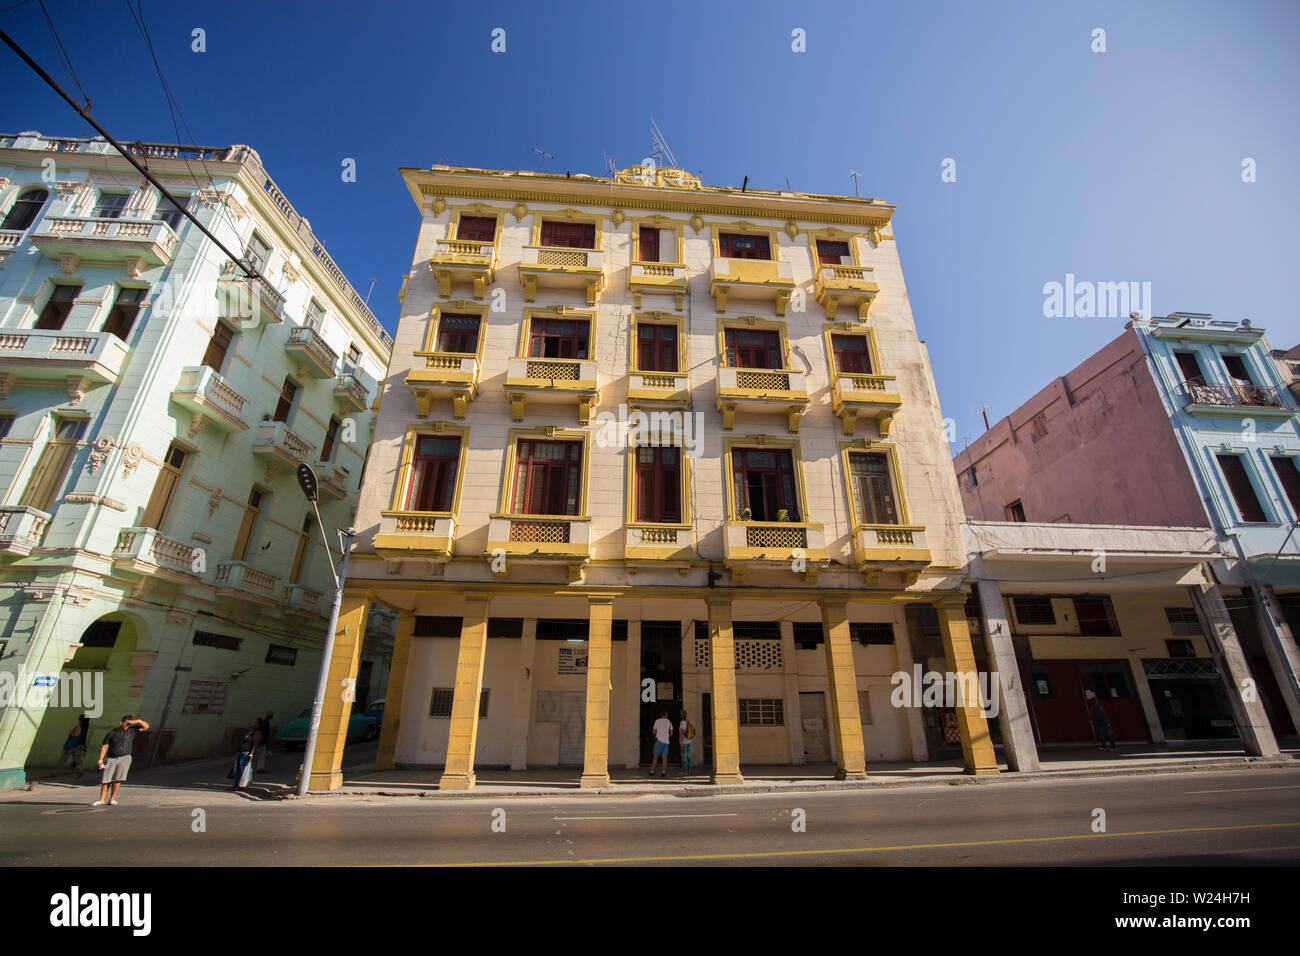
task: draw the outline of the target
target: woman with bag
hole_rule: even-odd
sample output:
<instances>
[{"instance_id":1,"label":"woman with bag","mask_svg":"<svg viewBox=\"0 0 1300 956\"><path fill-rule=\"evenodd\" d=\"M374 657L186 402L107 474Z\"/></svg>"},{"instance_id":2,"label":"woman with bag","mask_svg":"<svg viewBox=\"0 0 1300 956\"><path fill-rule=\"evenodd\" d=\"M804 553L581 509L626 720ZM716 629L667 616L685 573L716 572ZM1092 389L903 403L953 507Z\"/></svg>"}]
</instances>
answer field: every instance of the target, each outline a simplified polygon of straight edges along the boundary
<instances>
[{"instance_id":1,"label":"woman with bag","mask_svg":"<svg viewBox=\"0 0 1300 956\"><path fill-rule=\"evenodd\" d=\"M238 790L246 789L252 779L253 765L253 760L259 749L263 746L264 738L262 727L263 722L261 718L255 718L253 723L242 739L239 753L235 760L233 771L235 782L231 789Z\"/></svg>"}]
</instances>

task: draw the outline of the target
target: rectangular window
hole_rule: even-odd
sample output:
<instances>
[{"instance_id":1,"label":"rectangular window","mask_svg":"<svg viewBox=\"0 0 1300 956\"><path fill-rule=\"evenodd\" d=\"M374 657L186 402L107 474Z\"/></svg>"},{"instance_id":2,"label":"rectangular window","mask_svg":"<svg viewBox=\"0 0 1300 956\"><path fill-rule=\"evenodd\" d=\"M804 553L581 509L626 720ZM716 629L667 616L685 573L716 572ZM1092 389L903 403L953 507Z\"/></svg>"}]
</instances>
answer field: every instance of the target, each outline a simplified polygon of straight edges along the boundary
<instances>
[{"instance_id":1,"label":"rectangular window","mask_svg":"<svg viewBox=\"0 0 1300 956\"><path fill-rule=\"evenodd\" d=\"M192 641L194 646L205 646L234 651L239 651L242 642L240 638L227 635L203 631L195 631Z\"/></svg>"},{"instance_id":2,"label":"rectangular window","mask_svg":"<svg viewBox=\"0 0 1300 956\"><path fill-rule=\"evenodd\" d=\"M644 372L680 372L678 360L677 329L676 325L664 325L648 323L638 323L637 364L638 370Z\"/></svg>"},{"instance_id":3,"label":"rectangular window","mask_svg":"<svg viewBox=\"0 0 1300 956\"><path fill-rule=\"evenodd\" d=\"M1185 382L1200 384L1204 382L1204 377L1195 354L1190 352L1175 352L1174 355Z\"/></svg>"},{"instance_id":4,"label":"rectangular window","mask_svg":"<svg viewBox=\"0 0 1300 956\"><path fill-rule=\"evenodd\" d=\"M127 339L141 309L148 290L143 288L125 287L118 289L117 295L109 315L102 328L103 332L109 333L124 341Z\"/></svg>"},{"instance_id":5,"label":"rectangular window","mask_svg":"<svg viewBox=\"0 0 1300 956\"><path fill-rule=\"evenodd\" d=\"M898 510L890 472L890 463L887 454L876 452L851 452L849 456L852 488L858 511L859 521L866 525L894 525L899 523Z\"/></svg>"},{"instance_id":6,"label":"rectangular window","mask_svg":"<svg viewBox=\"0 0 1300 956\"><path fill-rule=\"evenodd\" d=\"M522 438L518 443L511 512L518 514L541 515L577 515L581 490L582 442L542 441Z\"/></svg>"},{"instance_id":7,"label":"rectangular window","mask_svg":"<svg viewBox=\"0 0 1300 956\"><path fill-rule=\"evenodd\" d=\"M892 624L888 622L851 622L850 627L850 633L853 640L864 646L883 645L893 645L895 638Z\"/></svg>"},{"instance_id":8,"label":"rectangular window","mask_svg":"<svg viewBox=\"0 0 1300 956\"><path fill-rule=\"evenodd\" d=\"M332 459L335 444L340 426L340 419L336 416L331 416L328 424L324 442L322 446L320 461L329 463Z\"/></svg>"},{"instance_id":9,"label":"rectangular window","mask_svg":"<svg viewBox=\"0 0 1300 956\"><path fill-rule=\"evenodd\" d=\"M270 254L270 248L260 236L252 234L245 252L245 261L252 270L260 273L268 262Z\"/></svg>"},{"instance_id":10,"label":"rectangular window","mask_svg":"<svg viewBox=\"0 0 1300 956\"><path fill-rule=\"evenodd\" d=\"M1072 600L1081 635L1089 636L1117 636L1119 632L1110 599L1104 596L1099 597L1077 597Z\"/></svg>"},{"instance_id":11,"label":"rectangular window","mask_svg":"<svg viewBox=\"0 0 1300 956\"><path fill-rule=\"evenodd\" d=\"M125 208L128 197L126 193L101 192L95 207L92 211L92 218L120 218Z\"/></svg>"},{"instance_id":12,"label":"rectangular window","mask_svg":"<svg viewBox=\"0 0 1300 956\"><path fill-rule=\"evenodd\" d=\"M733 258L757 260L772 260L770 242L768 236L757 236L728 233L720 233L719 238L719 255L723 258Z\"/></svg>"},{"instance_id":13,"label":"rectangular window","mask_svg":"<svg viewBox=\"0 0 1300 956\"><path fill-rule=\"evenodd\" d=\"M740 726L784 726L784 701L780 698L764 699L742 698L738 700L740 721Z\"/></svg>"},{"instance_id":14,"label":"rectangular window","mask_svg":"<svg viewBox=\"0 0 1300 956\"><path fill-rule=\"evenodd\" d=\"M589 322L585 320L569 320L534 318L530 324L530 334L529 357L538 358L557 358L584 359L588 358L588 346Z\"/></svg>"},{"instance_id":15,"label":"rectangular window","mask_svg":"<svg viewBox=\"0 0 1300 956\"><path fill-rule=\"evenodd\" d=\"M296 584L300 582L305 568L305 563L309 548L313 526L313 516L309 512L305 517L299 534L289 578L289 583Z\"/></svg>"},{"instance_id":16,"label":"rectangular window","mask_svg":"<svg viewBox=\"0 0 1300 956\"><path fill-rule=\"evenodd\" d=\"M223 370L227 355L234 333L230 328L222 323L218 322L203 357L201 364L219 373Z\"/></svg>"},{"instance_id":17,"label":"rectangular window","mask_svg":"<svg viewBox=\"0 0 1300 956\"><path fill-rule=\"evenodd\" d=\"M852 264L848 242L842 241L836 241L818 240L816 244L818 261L820 265L833 265Z\"/></svg>"},{"instance_id":18,"label":"rectangular window","mask_svg":"<svg viewBox=\"0 0 1300 956\"><path fill-rule=\"evenodd\" d=\"M850 335L832 335L831 340L836 372L840 374L871 374L872 370L869 351L866 338L862 336Z\"/></svg>"},{"instance_id":19,"label":"rectangular window","mask_svg":"<svg viewBox=\"0 0 1300 956\"><path fill-rule=\"evenodd\" d=\"M780 336L776 331L758 331L738 329L726 329L724 336L727 364L730 368L779 369L784 367Z\"/></svg>"},{"instance_id":20,"label":"rectangular window","mask_svg":"<svg viewBox=\"0 0 1300 956\"><path fill-rule=\"evenodd\" d=\"M1051 598L1034 596L1015 596L1011 598L1016 619L1019 624L1029 626L1050 626L1056 623L1054 611Z\"/></svg>"},{"instance_id":21,"label":"rectangular window","mask_svg":"<svg viewBox=\"0 0 1300 956\"><path fill-rule=\"evenodd\" d=\"M1023 505L1021 501L1018 499L1005 506L1005 511L1008 521L1015 522L1026 522L1026 517Z\"/></svg>"},{"instance_id":22,"label":"rectangular window","mask_svg":"<svg viewBox=\"0 0 1300 956\"><path fill-rule=\"evenodd\" d=\"M1165 640L1168 656L1172 658L1193 658L1195 654L1193 642L1186 639L1169 639Z\"/></svg>"},{"instance_id":23,"label":"rectangular window","mask_svg":"<svg viewBox=\"0 0 1300 956\"><path fill-rule=\"evenodd\" d=\"M797 522L801 520L791 451L784 449L736 448L732 450L734 501L740 517L757 522L774 522L782 520Z\"/></svg>"},{"instance_id":24,"label":"rectangular window","mask_svg":"<svg viewBox=\"0 0 1300 956\"><path fill-rule=\"evenodd\" d=\"M660 231L657 227L644 226L639 228L638 241L638 247L639 261L654 263L660 262Z\"/></svg>"},{"instance_id":25,"label":"rectangular window","mask_svg":"<svg viewBox=\"0 0 1300 956\"><path fill-rule=\"evenodd\" d=\"M1199 618L1194 608L1190 607L1166 607L1164 612L1172 634L1179 636L1203 636L1203 632Z\"/></svg>"},{"instance_id":26,"label":"rectangular window","mask_svg":"<svg viewBox=\"0 0 1300 956\"><path fill-rule=\"evenodd\" d=\"M59 284L55 286L50 297L47 301L34 327L39 330L61 330L69 314L81 287L74 285Z\"/></svg>"},{"instance_id":27,"label":"rectangular window","mask_svg":"<svg viewBox=\"0 0 1300 956\"><path fill-rule=\"evenodd\" d=\"M636 487L636 522L675 523L682 521L681 497L680 449L673 446L643 446L635 449L636 459L635 473Z\"/></svg>"},{"instance_id":28,"label":"rectangular window","mask_svg":"<svg viewBox=\"0 0 1300 956\"><path fill-rule=\"evenodd\" d=\"M314 298L309 301L306 314L305 324L310 328L314 330L319 331L325 315L324 307Z\"/></svg>"},{"instance_id":29,"label":"rectangular window","mask_svg":"<svg viewBox=\"0 0 1300 956\"><path fill-rule=\"evenodd\" d=\"M431 698L429 716L436 718L450 718L452 714L452 707L454 700L454 688L444 687L440 688L433 688Z\"/></svg>"},{"instance_id":30,"label":"rectangular window","mask_svg":"<svg viewBox=\"0 0 1300 956\"><path fill-rule=\"evenodd\" d=\"M575 223L544 220L541 229L541 246L589 249L595 249L595 225L588 223Z\"/></svg>"},{"instance_id":31,"label":"rectangular window","mask_svg":"<svg viewBox=\"0 0 1300 956\"><path fill-rule=\"evenodd\" d=\"M49 513L59 491L68 477L77 448L77 442L83 437L88 423L85 419L54 418L51 435L35 467L19 505L33 508Z\"/></svg>"},{"instance_id":32,"label":"rectangular window","mask_svg":"<svg viewBox=\"0 0 1300 956\"><path fill-rule=\"evenodd\" d=\"M269 644L265 662L271 664L290 666L295 665L297 650L291 647L273 644Z\"/></svg>"},{"instance_id":33,"label":"rectangular window","mask_svg":"<svg viewBox=\"0 0 1300 956\"><path fill-rule=\"evenodd\" d=\"M1237 355L1223 355L1222 358L1224 366L1229 376L1236 384L1247 385L1253 384L1243 358Z\"/></svg>"},{"instance_id":34,"label":"rectangular window","mask_svg":"<svg viewBox=\"0 0 1300 956\"><path fill-rule=\"evenodd\" d=\"M459 438L444 438L423 435L417 436L411 467L411 476L405 510L428 512L450 512L459 460L460 442Z\"/></svg>"},{"instance_id":35,"label":"rectangular window","mask_svg":"<svg viewBox=\"0 0 1300 956\"><path fill-rule=\"evenodd\" d=\"M352 374L356 372L361 362L361 352L359 347L355 345L350 345L345 353L343 361L343 374Z\"/></svg>"},{"instance_id":36,"label":"rectangular window","mask_svg":"<svg viewBox=\"0 0 1300 956\"><path fill-rule=\"evenodd\" d=\"M441 313L439 319L438 333L436 343L436 351L445 353L476 354L480 323L480 317L476 315Z\"/></svg>"},{"instance_id":37,"label":"rectangular window","mask_svg":"<svg viewBox=\"0 0 1300 956\"><path fill-rule=\"evenodd\" d=\"M165 223L174 231L178 231L185 218L181 206L175 204L165 196L161 196L157 206L154 219ZM177 195L177 199L187 205L188 197Z\"/></svg>"},{"instance_id":38,"label":"rectangular window","mask_svg":"<svg viewBox=\"0 0 1300 956\"><path fill-rule=\"evenodd\" d=\"M538 618L536 625L535 636L537 640L550 640L579 642L588 640L589 634L589 620L584 618L576 619L544 619Z\"/></svg>"},{"instance_id":39,"label":"rectangular window","mask_svg":"<svg viewBox=\"0 0 1300 956\"><path fill-rule=\"evenodd\" d=\"M1243 522L1265 522L1267 518L1252 485L1241 457L1236 455L1215 455L1223 472L1237 510L1239 519Z\"/></svg>"},{"instance_id":40,"label":"rectangular window","mask_svg":"<svg viewBox=\"0 0 1300 956\"><path fill-rule=\"evenodd\" d=\"M192 680L189 685L183 710L184 714L223 714L229 684L222 682Z\"/></svg>"},{"instance_id":41,"label":"rectangular window","mask_svg":"<svg viewBox=\"0 0 1300 956\"><path fill-rule=\"evenodd\" d=\"M287 423L289 417L293 408L295 398L300 387L286 376L283 383L278 403L273 416L273 421Z\"/></svg>"},{"instance_id":42,"label":"rectangular window","mask_svg":"<svg viewBox=\"0 0 1300 956\"><path fill-rule=\"evenodd\" d=\"M436 638L458 638L462 635L463 618L451 616L426 616L422 615L415 618L413 633L413 637Z\"/></svg>"},{"instance_id":43,"label":"rectangular window","mask_svg":"<svg viewBox=\"0 0 1300 956\"><path fill-rule=\"evenodd\" d=\"M497 219L493 217L463 216L459 219L457 231L457 239L463 241L486 242L495 242Z\"/></svg>"},{"instance_id":44,"label":"rectangular window","mask_svg":"<svg viewBox=\"0 0 1300 956\"><path fill-rule=\"evenodd\" d=\"M1300 470L1298 470L1294 459L1289 457L1271 457L1272 464L1293 511L1300 515Z\"/></svg>"},{"instance_id":45,"label":"rectangular window","mask_svg":"<svg viewBox=\"0 0 1300 956\"><path fill-rule=\"evenodd\" d=\"M250 494L237 536L231 560L237 562L246 562L258 521L263 500L263 493L254 487Z\"/></svg>"},{"instance_id":46,"label":"rectangular window","mask_svg":"<svg viewBox=\"0 0 1300 956\"><path fill-rule=\"evenodd\" d=\"M792 622L793 641L797 649L810 650L815 650L817 646L824 642L824 632L822 624L818 622Z\"/></svg>"},{"instance_id":47,"label":"rectangular window","mask_svg":"<svg viewBox=\"0 0 1300 956\"><path fill-rule=\"evenodd\" d=\"M174 442L168 447L140 525L161 531L164 525L179 488L188 453Z\"/></svg>"}]
</instances>

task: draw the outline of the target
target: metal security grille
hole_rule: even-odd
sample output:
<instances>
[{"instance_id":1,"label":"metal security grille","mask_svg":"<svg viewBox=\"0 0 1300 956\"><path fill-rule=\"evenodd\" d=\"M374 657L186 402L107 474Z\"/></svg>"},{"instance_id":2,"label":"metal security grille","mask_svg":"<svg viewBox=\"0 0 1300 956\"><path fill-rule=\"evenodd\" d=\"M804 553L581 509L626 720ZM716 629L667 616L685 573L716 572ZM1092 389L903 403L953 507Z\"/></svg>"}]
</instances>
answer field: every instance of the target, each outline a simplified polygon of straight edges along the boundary
<instances>
[{"instance_id":1,"label":"metal security grille","mask_svg":"<svg viewBox=\"0 0 1300 956\"><path fill-rule=\"evenodd\" d=\"M738 669L765 670L778 670L782 668L783 662L780 642L769 640L745 640L736 642L736 664Z\"/></svg>"},{"instance_id":2,"label":"metal security grille","mask_svg":"<svg viewBox=\"0 0 1300 956\"><path fill-rule=\"evenodd\" d=\"M732 624L733 635L738 640L780 640L780 624L776 621L737 621Z\"/></svg>"},{"instance_id":3,"label":"metal security grille","mask_svg":"<svg viewBox=\"0 0 1300 956\"><path fill-rule=\"evenodd\" d=\"M1171 658L1169 659L1143 659L1142 663L1145 674L1149 677L1218 677L1218 672L1213 660L1206 658Z\"/></svg>"},{"instance_id":4,"label":"metal security grille","mask_svg":"<svg viewBox=\"0 0 1300 956\"><path fill-rule=\"evenodd\" d=\"M546 521L512 520L510 524L509 541L514 542L559 543L570 543L570 524L566 521Z\"/></svg>"},{"instance_id":5,"label":"metal security grille","mask_svg":"<svg viewBox=\"0 0 1300 956\"><path fill-rule=\"evenodd\" d=\"M228 683L195 680L190 682L183 710L185 714L223 714L228 688Z\"/></svg>"},{"instance_id":6,"label":"metal security grille","mask_svg":"<svg viewBox=\"0 0 1300 956\"><path fill-rule=\"evenodd\" d=\"M536 640L564 640L583 641L587 640L589 632L589 621L585 619L538 619L536 626Z\"/></svg>"},{"instance_id":7,"label":"metal security grille","mask_svg":"<svg viewBox=\"0 0 1300 956\"><path fill-rule=\"evenodd\" d=\"M890 645L894 643L894 637L893 624L886 622L859 622L850 624L850 633L853 640L864 646L877 645Z\"/></svg>"},{"instance_id":8,"label":"metal security grille","mask_svg":"<svg viewBox=\"0 0 1300 956\"><path fill-rule=\"evenodd\" d=\"M824 634L822 624L818 622L795 622L792 626L795 645L799 649L813 650L824 641Z\"/></svg>"},{"instance_id":9,"label":"metal security grille","mask_svg":"<svg viewBox=\"0 0 1300 956\"><path fill-rule=\"evenodd\" d=\"M452 709L454 698L454 688L433 688L429 716L437 718L450 718L452 714Z\"/></svg>"},{"instance_id":10,"label":"metal security grille","mask_svg":"<svg viewBox=\"0 0 1300 956\"><path fill-rule=\"evenodd\" d=\"M764 525L746 527L746 546L755 548L802 549L807 547L807 538L806 529L799 527L792 527L777 525Z\"/></svg>"},{"instance_id":11,"label":"metal security grille","mask_svg":"<svg viewBox=\"0 0 1300 956\"><path fill-rule=\"evenodd\" d=\"M789 387L789 375L782 373L747 370L737 370L736 383L737 388L788 391Z\"/></svg>"},{"instance_id":12,"label":"metal security grille","mask_svg":"<svg viewBox=\"0 0 1300 956\"><path fill-rule=\"evenodd\" d=\"M462 618L447 616L416 616L414 624L413 637L459 638L462 631Z\"/></svg>"},{"instance_id":13,"label":"metal security grille","mask_svg":"<svg viewBox=\"0 0 1300 956\"><path fill-rule=\"evenodd\" d=\"M767 699L743 699L738 700L740 721L741 726L784 726L784 702L781 698Z\"/></svg>"},{"instance_id":14,"label":"metal security grille","mask_svg":"<svg viewBox=\"0 0 1300 956\"><path fill-rule=\"evenodd\" d=\"M208 646L237 651L240 649L241 639L205 631L195 631L192 643L198 646Z\"/></svg>"},{"instance_id":15,"label":"metal security grille","mask_svg":"<svg viewBox=\"0 0 1300 956\"><path fill-rule=\"evenodd\" d=\"M296 664L297 649L290 647L273 644L269 644L265 661L267 663L281 665L292 666Z\"/></svg>"}]
</instances>

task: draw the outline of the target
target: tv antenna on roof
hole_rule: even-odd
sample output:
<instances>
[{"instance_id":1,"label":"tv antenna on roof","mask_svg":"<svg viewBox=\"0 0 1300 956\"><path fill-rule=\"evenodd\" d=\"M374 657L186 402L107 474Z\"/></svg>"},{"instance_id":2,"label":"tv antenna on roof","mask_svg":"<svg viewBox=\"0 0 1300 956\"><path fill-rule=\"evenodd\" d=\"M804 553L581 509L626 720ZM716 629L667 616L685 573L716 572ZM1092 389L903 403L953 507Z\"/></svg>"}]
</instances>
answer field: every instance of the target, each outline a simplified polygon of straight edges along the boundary
<instances>
[{"instance_id":1,"label":"tv antenna on roof","mask_svg":"<svg viewBox=\"0 0 1300 956\"><path fill-rule=\"evenodd\" d=\"M858 184L859 173L857 171L850 169L849 174L853 180L855 185L855 197L859 197Z\"/></svg>"},{"instance_id":2,"label":"tv antenna on roof","mask_svg":"<svg viewBox=\"0 0 1300 956\"><path fill-rule=\"evenodd\" d=\"M538 154L541 158L541 171L545 172L545 162L547 158L554 159L554 154L545 151L535 146L530 146L530 151Z\"/></svg>"},{"instance_id":3,"label":"tv antenna on roof","mask_svg":"<svg viewBox=\"0 0 1300 956\"><path fill-rule=\"evenodd\" d=\"M668 146L659 127L653 117L650 118L651 145L651 155L656 158L660 165L664 165L664 159L668 162L665 164L671 168L680 168L671 150Z\"/></svg>"}]
</instances>

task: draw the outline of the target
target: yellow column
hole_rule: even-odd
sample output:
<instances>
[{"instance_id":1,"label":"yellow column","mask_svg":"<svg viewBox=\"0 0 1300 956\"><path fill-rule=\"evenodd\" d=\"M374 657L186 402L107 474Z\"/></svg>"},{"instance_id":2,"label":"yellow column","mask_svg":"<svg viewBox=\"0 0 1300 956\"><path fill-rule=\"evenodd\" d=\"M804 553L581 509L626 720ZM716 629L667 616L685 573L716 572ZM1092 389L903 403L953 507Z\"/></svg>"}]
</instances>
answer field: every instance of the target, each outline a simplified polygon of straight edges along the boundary
<instances>
[{"instance_id":1,"label":"yellow column","mask_svg":"<svg viewBox=\"0 0 1300 956\"><path fill-rule=\"evenodd\" d=\"M744 783L740 772L738 707L735 671L735 646L732 625L732 607L730 598L711 598L707 600L710 647L710 684L712 711L713 756L712 782L716 784Z\"/></svg>"},{"instance_id":2,"label":"yellow column","mask_svg":"<svg viewBox=\"0 0 1300 956\"><path fill-rule=\"evenodd\" d=\"M611 783L608 771L609 727L612 645L612 614L613 596L591 594L588 598L589 608L589 639L584 752L584 769L580 782L580 788L609 787Z\"/></svg>"},{"instance_id":3,"label":"yellow column","mask_svg":"<svg viewBox=\"0 0 1300 956\"><path fill-rule=\"evenodd\" d=\"M857 684L847 608L847 597L832 596L821 600L828 684L834 731L837 765L836 777L842 779L862 779L866 778L865 751L862 733Z\"/></svg>"},{"instance_id":4,"label":"yellow column","mask_svg":"<svg viewBox=\"0 0 1300 956\"><path fill-rule=\"evenodd\" d=\"M376 770L394 770L395 749L398 737L406 671L408 666L415 616L414 611L399 611L397 629L385 695L385 709L375 766Z\"/></svg>"},{"instance_id":5,"label":"yellow column","mask_svg":"<svg viewBox=\"0 0 1300 956\"><path fill-rule=\"evenodd\" d=\"M367 594L345 593L340 606L333 652L331 657L312 767L308 784L309 790L335 790L342 786L341 764L354 697L354 691L369 605Z\"/></svg>"},{"instance_id":6,"label":"yellow column","mask_svg":"<svg viewBox=\"0 0 1300 956\"><path fill-rule=\"evenodd\" d=\"M978 686L978 675L963 602L959 599L936 604L948 667L957 677L955 707L966 773L979 775L999 773L982 703L977 692L972 695L968 689Z\"/></svg>"},{"instance_id":7,"label":"yellow column","mask_svg":"<svg viewBox=\"0 0 1300 956\"><path fill-rule=\"evenodd\" d=\"M487 641L487 619L490 596L467 595L464 602L461 638L459 642L453 701L444 771L439 783L439 789L456 790L470 790L475 784L474 764L481 686Z\"/></svg>"}]
</instances>

